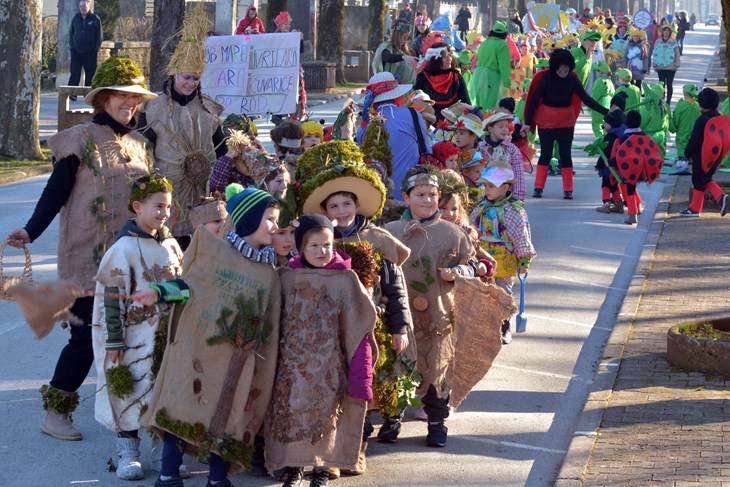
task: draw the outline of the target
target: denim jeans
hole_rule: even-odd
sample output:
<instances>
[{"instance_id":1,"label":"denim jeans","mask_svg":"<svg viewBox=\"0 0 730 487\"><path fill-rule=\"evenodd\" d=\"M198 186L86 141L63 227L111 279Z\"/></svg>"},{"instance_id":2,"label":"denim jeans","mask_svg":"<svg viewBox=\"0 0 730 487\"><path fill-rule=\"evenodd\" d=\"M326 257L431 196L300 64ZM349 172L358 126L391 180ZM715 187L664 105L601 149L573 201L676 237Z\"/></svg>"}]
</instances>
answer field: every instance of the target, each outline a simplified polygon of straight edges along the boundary
<instances>
[{"instance_id":1,"label":"denim jeans","mask_svg":"<svg viewBox=\"0 0 730 487\"><path fill-rule=\"evenodd\" d=\"M179 476L179 468L182 463L184 450L188 443L174 435L167 433L164 440L162 454L160 475L164 476L175 477ZM211 452L209 458L209 480L215 482L221 481L227 479L230 464L216 454Z\"/></svg>"}]
</instances>

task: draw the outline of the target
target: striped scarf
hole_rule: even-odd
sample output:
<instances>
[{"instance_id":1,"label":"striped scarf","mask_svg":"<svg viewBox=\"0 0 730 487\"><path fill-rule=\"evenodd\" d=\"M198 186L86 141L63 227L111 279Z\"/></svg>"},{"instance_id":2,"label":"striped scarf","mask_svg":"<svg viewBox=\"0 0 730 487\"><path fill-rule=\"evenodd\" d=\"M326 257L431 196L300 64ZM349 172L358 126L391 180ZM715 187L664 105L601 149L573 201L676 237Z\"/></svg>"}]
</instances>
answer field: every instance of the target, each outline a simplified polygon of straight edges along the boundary
<instances>
[{"instance_id":1,"label":"striped scarf","mask_svg":"<svg viewBox=\"0 0 730 487\"><path fill-rule=\"evenodd\" d=\"M274 247L270 246L263 246L259 251L251 246L243 239L236 234L235 231L229 231L226 236L227 241L231 243L244 257L255 262L272 264L273 265L277 263L277 255Z\"/></svg>"}]
</instances>

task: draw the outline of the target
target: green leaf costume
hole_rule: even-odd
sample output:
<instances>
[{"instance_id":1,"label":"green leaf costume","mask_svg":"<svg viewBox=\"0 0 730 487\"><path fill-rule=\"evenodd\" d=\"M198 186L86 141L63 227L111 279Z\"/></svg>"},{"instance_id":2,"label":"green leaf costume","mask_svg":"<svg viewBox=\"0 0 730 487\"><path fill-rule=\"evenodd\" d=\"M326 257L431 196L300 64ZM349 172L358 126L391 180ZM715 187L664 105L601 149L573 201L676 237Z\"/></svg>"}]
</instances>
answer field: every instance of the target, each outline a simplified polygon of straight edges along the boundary
<instances>
[{"instance_id":1,"label":"green leaf costume","mask_svg":"<svg viewBox=\"0 0 730 487\"><path fill-rule=\"evenodd\" d=\"M627 97L626 102L626 108L625 113L632 109L639 109L635 107L637 107L641 101L641 93L638 87L632 84L623 84L615 89L615 94L626 93Z\"/></svg>"},{"instance_id":2,"label":"green leaf costume","mask_svg":"<svg viewBox=\"0 0 730 487\"><path fill-rule=\"evenodd\" d=\"M669 129L669 111L664 101L664 88L663 83L647 84L643 84L646 101L647 103L641 106L639 110L642 118L641 129L648 135L659 145L664 158L666 155L666 143L667 133Z\"/></svg>"},{"instance_id":3,"label":"green leaf costume","mask_svg":"<svg viewBox=\"0 0 730 487\"><path fill-rule=\"evenodd\" d=\"M472 75L468 88L469 94L475 105L487 109L496 107L504 89L511 87L511 64L509 47L505 39L497 37L488 37L481 45L477 54L477 65Z\"/></svg>"},{"instance_id":4,"label":"green leaf costume","mask_svg":"<svg viewBox=\"0 0 730 487\"><path fill-rule=\"evenodd\" d=\"M612 81L608 78L601 77L596 79L591 90L590 95L600 104L606 108L610 108L610 102L615 92L615 89ZM591 111L592 125L593 132L596 137L602 136L603 131L602 127L603 123L603 116L600 112Z\"/></svg>"},{"instance_id":5,"label":"green leaf costume","mask_svg":"<svg viewBox=\"0 0 730 487\"><path fill-rule=\"evenodd\" d=\"M695 122L701 114L698 101L688 102L684 99L678 101L675 108L670 121L669 129L672 133L676 133L675 142L677 150L677 158L684 159L685 148L691 135Z\"/></svg>"}]
</instances>

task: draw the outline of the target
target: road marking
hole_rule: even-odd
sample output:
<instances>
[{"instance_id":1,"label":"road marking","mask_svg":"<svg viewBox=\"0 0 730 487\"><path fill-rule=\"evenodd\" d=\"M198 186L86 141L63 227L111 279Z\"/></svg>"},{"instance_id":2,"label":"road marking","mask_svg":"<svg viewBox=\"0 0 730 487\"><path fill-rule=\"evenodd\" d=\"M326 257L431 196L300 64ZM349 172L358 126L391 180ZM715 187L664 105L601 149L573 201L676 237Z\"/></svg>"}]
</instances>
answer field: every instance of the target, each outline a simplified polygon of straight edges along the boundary
<instances>
[{"instance_id":1,"label":"road marking","mask_svg":"<svg viewBox=\"0 0 730 487\"><path fill-rule=\"evenodd\" d=\"M585 323L574 321L555 318L540 315L536 315L530 312L529 317L544 320L548 320L577 326L585 328L594 329L610 332L612 331L612 328L593 325Z\"/></svg>"},{"instance_id":2,"label":"road marking","mask_svg":"<svg viewBox=\"0 0 730 487\"><path fill-rule=\"evenodd\" d=\"M48 383L51 379L43 379L39 380L4 380L0 381L0 392L18 391L25 390L37 390L43 385ZM84 380L83 385L94 385L98 382L96 377L89 377Z\"/></svg>"},{"instance_id":3,"label":"road marking","mask_svg":"<svg viewBox=\"0 0 730 487\"><path fill-rule=\"evenodd\" d=\"M557 276L549 276L552 278L558 280L582 284L590 286L599 287L621 291L626 293L627 289L589 282L583 281L578 281L572 278L565 278Z\"/></svg>"},{"instance_id":4,"label":"road marking","mask_svg":"<svg viewBox=\"0 0 730 487\"><path fill-rule=\"evenodd\" d=\"M69 483L73 485L86 484L91 484L89 483L97 484L101 481L98 480L83 480L79 481L70 481Z\"/></svg>"},{"instance_id":5,"label":"road marking","mask_svg":"<svg viewBox=\"0 0 730 487\"><path fill-rule=\"evenodd\" d=\"M537 370L528 369L521 367L515 367L497 364L493 364L491 368L495 368L523 372L531 373L537 375L545 376L555 378L567 380L569 381L574 380L580 382L587 383L591 383L591 380L587 380L575 375L570 376L545 372Z\"/></svg>"},{"instance_id":6,"label":"road marking","mask_svg":"<svg viewBox=\"0 0 730 487\"><path fill-rule=\"evenodd\" d=\"M570 248L574 249L603 254L616 256L623 257L633 257L635 256L631 256L624 253L619 253L601 250L591 248L587 248L578 246L570 246Z\"/></svg>"},{"instance_id":7,"label":"road marking","mask_svg":"<svg viewBox=\"0 0 730 487\"><path fill-rule=\"evenodd\" d=\"M605 221L587 221L582 224L606 227L613 229L617 229L632 230L633 226L625 225L618 226L615 222Z\"/></svg>"},{"instance_id":8,"label":"road marking","mask_svg":"<svg viewBox=\"0 0 730 487\"><path fill-rule=\"evenodd\" d=\"M574 436L582 436L593 437L597 436L597 431L576 431L574 434Z\"/></svg>"},{"instance_id":9,"label":"road marking","mask_svg":"<svg viewBox=\"0 0 730 487\"><path fill-rule=\"evenodd\" d=\"M459 439L503 446L513 447L523 449L548 453L552 453L564 455L567 452L564 450L560 450L547 448L531 445L499 440L494 440L481 437L465 437L461 436Z\"/></svg>"}]
</instances>

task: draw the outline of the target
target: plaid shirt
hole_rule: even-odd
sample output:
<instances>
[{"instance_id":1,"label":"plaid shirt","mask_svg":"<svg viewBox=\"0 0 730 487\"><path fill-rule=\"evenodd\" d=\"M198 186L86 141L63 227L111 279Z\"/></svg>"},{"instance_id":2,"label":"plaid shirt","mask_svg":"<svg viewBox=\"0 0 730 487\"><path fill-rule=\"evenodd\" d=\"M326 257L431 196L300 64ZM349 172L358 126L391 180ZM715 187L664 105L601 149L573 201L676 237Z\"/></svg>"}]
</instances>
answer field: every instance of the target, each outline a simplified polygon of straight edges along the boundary
<instances>
[{"instance_id":1,"label":"plaid shirt","mask_svg":"<svg viewBox=\"0 0 730 487\"><path fill-rule=\"evenodd\" d=\"M486 241L500 241L504 242L509 251L519 260L523 259L529 265L530 261L537 255L531 240L531 232L527 214L521 202L512 203L511 198L507 197L499 202L492 202L483 197L472 212L471 219L478 231L480 239ZM494 228L494 221L497 221L497 229ZM497 210L493 215L489 209ZM499 210L503 210L503 215L499 215Z\"/></svg>"},{"instance_id":2,"label":"plaid shirt","mask_svg":"<svg viewBox=\"0 0 730 487\"><path fill-rule=\"evenodd\" d=\"M227 186L233 183L239 183L245 187L249 186L253 182L250 178L242 174L235 169L235 165L232 159L225 155L218 158L213 168L209 183L210 192L219 192L224 194Z\"/></svg>"}]
</instances>

